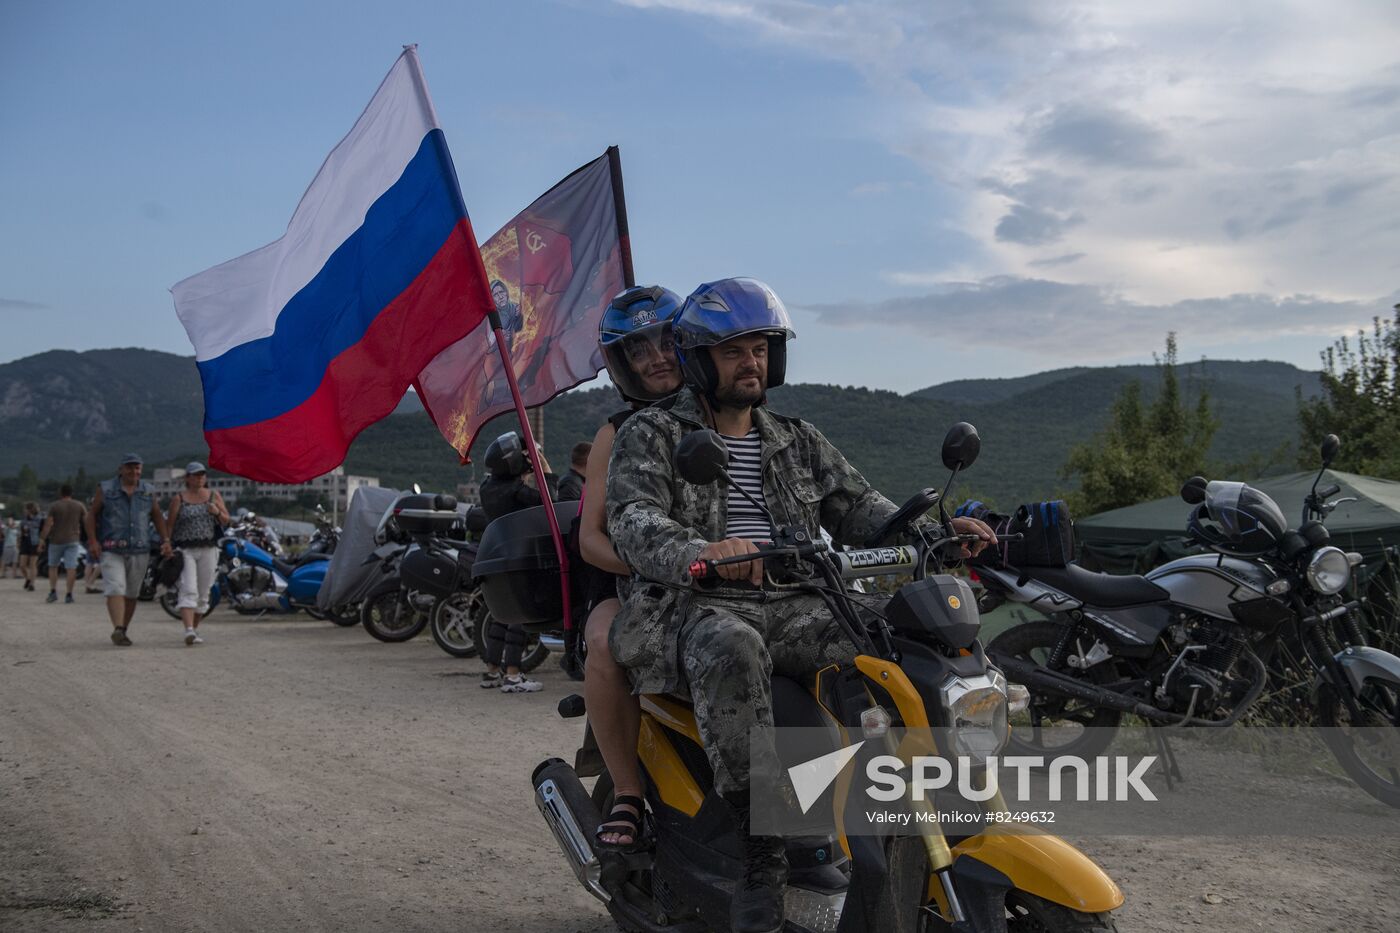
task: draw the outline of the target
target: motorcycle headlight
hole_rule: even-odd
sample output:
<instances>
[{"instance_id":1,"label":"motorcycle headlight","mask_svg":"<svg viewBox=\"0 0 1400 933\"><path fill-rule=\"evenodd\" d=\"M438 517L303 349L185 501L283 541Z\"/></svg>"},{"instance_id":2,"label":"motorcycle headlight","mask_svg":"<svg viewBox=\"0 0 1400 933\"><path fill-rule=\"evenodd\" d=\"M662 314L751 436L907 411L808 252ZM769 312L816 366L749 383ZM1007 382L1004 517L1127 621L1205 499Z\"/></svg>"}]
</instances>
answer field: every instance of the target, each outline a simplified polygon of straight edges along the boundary
<instances>
[{"instance_id":1,"label":"motorcycle headlight","mask_svg":"<svg viewBox=\"0 0 1400 933\"><path fill-rule=\"evenodd\" d=\"M1347 584L1351 576L1350 564L1345 553L1338 548L1329 546L1317 550L1310 560L1306 572L1308 583L1315 591L1323 595L1332 595L1342 590Z\"/></svg>"},{"instance_id":2,"label":"motorcycle headlight","mask_svg":"<svg viewBox=\"0 0 1400 933\"><path fill-rule=\"evenodd\" d=\"M998 672L968 679L953 676L940 691L947 713L954 754L967 756L974 763L981 764L1002 749L1008 738L1007 703L1005 680Z\"/></svg>"}]
</instances>

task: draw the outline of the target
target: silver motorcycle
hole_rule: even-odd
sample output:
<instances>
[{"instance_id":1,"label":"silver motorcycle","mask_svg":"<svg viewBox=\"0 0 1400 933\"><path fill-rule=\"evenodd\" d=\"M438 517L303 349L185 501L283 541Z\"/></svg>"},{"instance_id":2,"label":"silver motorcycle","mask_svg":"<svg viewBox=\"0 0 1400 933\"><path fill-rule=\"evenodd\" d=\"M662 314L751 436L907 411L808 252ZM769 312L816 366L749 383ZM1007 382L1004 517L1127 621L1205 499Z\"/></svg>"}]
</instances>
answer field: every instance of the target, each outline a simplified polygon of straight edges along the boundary
<instances>
[{"instance_id":1,"label":"silver motorcycle","mask_svg":"<svg viewBox=\"0 0 1400 933\"><path fill-rule=\"evenodd\" d=\"M1191 478L1182 489L1182 499L1193 507L1187 525L1189 537L1210 551L1172 561L1143 576L1094 573L1072 563L1060 568L979 567L984 612L1007 601L1022 604L1046 617L1009 628L988 645L988 653L1010 678L1030 688L1029 729L1017 729L1011 744L1023 755L1043 752L1042 731L1056 725L1055 736L1073 736L1055 749L1061 754L1098 755L1109 745L1124 713L1155 725L1228 727L1257 704L1271 680L1306 678L1305 720L1319 726L1342 767L1367 793L1391 806L1400 807L1400 688L1400 657L1367 643L1360 600L1349 594L1354 570L1363 558L1332 546L1324 520L1343 500L1327 501L1341 490L1335 486L1318 490L1321 470L1304 502L1301 524L1291 529L1274 500L1248 484ZM1336 435L1328 435L1321 448L1324 471L1341 448Z\"/></svg>"}]
</instances>

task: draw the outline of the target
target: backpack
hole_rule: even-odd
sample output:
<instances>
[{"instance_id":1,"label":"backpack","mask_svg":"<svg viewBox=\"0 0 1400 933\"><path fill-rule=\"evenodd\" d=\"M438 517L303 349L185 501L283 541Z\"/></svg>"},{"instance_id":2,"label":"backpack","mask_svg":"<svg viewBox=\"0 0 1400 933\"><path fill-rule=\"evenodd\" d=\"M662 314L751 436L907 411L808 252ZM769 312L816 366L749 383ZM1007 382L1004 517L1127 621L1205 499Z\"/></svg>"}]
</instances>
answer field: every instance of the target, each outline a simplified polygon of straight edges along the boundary
<instances>
[{"instance_id":1,"label":"backpack","mask_svg":"<svg viewBox=\"0 0 1400 933\"><path fill-rule=\"evenodd\" d=\"M976 518L986 522L1000 536L1021 535L1020 539L1001 542L997 547L985 550L970 562L975 566L986 566L994 568L1063 567L1073 560L1075 553L1075 541L1072 516L1064 500L1053 500L1022 504L1009 516L994 512L980 501L967 500L955 512L955 516Z\"/></svg>"}]
</instances>

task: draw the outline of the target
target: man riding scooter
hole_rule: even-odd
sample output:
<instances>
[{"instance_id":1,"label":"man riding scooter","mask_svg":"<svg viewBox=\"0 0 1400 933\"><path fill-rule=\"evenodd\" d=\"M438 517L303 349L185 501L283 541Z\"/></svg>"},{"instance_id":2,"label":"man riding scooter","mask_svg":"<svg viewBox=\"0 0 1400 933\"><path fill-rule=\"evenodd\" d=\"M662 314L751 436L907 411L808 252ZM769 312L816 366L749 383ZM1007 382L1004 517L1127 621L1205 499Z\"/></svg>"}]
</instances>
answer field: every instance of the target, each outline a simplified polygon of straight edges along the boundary
<instances>
[{"instance_id":1,"label":"man riding scooter","mask_svg":"<svg viewBox=\"0 0 1400 933\"><path fill-rule=\"evenodd\" d=\"M617 433L607 486L608 531L619 554L640 578L613 624L610 644L616 660L630 671L636 693L688 692L718 790L734 809L744 847L743 874L734 887L730 922L735 933L769 933L783 926L782 894L787 868L782 839L749 835L750 736L753 729L773 725L770 677L775 672L801 677L834 663L849 663L855 653L821 599L811 594L765 591L762 560L718 566L722 588L705 593L691 588L691 563L759 553L755 543L773 536L765 509L778 522L808 529L825 528L839 544L855 544L869 537L898 509L873 489L814 426L764 409L766 390L784 383L787 340L794 336L785 307L769 287L753 279L737 278L701 285L687 300L673 328L686 385L677 395L633 415ZM682 436L709 426L718 431L729 450L730 473L739 489L691 486L676 474L672 458ZM978 535L975 552L996 540L990 528L976 519L955 519L957 531ZM777 754L771 761L751 763L765 777Z\"/></svg>"}]
</instances>

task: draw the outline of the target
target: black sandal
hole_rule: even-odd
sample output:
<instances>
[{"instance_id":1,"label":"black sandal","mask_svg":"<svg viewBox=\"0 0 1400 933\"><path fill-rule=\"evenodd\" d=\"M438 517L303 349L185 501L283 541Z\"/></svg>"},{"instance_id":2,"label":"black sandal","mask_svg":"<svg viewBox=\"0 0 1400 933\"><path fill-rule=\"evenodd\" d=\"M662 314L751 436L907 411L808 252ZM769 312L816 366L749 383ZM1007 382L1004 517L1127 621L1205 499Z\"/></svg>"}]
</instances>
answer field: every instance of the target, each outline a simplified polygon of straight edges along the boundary
<instances>
[{"instance_id":1,"label":"black sandal","mask_svg":"<svg viewBox=\"0 0 1400 933\"><path fill-rule=\"evenodd\" d=\"M645 844L642 831L646 806L642 798L631 795L621 795L614 798L613 808L606 821L601 824L595 832L595 845L599 851L634 854L642 850ZM605 842L601 837L606 834L624 835L632 837L630 842ZM637 811L633 813L623 807L631 807Z\"/></svg>"}]
</instances>

